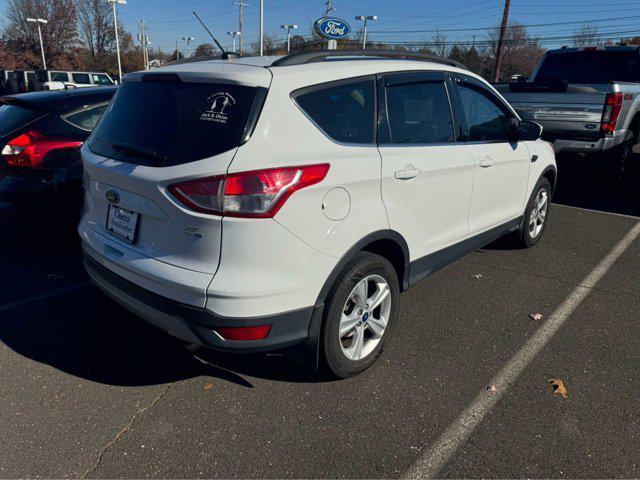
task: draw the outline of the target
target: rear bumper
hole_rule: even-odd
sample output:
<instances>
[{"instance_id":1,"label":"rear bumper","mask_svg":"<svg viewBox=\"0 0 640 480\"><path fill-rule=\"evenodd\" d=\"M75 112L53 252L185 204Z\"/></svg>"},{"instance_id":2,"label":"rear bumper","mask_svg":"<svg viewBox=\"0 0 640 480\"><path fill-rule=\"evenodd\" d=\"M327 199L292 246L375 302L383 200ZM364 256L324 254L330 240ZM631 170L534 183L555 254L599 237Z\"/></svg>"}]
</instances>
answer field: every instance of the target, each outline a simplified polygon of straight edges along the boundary
<instances>
[{"instance_id":1,"label":"rear bumper","mask_svg":"<svg viewBox=\"0 0 640 480\"><path fill-rule=\"evenodd\" d=\"M152 324L164 330L173 336L190 343L221 351L253 353L280 350L304 342L308 337L312 318L315 308L311 307L269 316L245 318L234 318L219 316L208 310L181 303L162 296L141 287L114 273L97 262L85 251L83 255L85 268L93 284L126 308ZM214 331L214 327L247 327L247 326L268 325L272 326L266 339L251 341L233 341L224 339Z\"/></svg>"},{"instance_id":2,"label":"rear bumper","mask_svg":"<svg viewBox=\"0 0 640 480\"><path fill-rule=\"evenodd\" d=\"M626 134L626 130L617 130L613 136L588 139L581 139L563 138L561 135L555 136L551 134L544 137L549 141L553 143L555 154L578 154L595 155L603 153L620 144L624 141Z\"/></svg>"}]
</instances>

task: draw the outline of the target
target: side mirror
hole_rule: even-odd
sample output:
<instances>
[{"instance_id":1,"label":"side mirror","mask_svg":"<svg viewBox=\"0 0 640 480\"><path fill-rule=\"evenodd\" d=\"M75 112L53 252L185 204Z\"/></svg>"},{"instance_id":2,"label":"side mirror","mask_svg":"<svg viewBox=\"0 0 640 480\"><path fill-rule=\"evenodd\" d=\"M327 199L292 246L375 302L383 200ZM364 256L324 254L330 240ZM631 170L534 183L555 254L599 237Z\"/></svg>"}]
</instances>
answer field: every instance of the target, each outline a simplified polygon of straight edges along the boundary
<instances>
[{"instance_id":1,"label":"side mirror","mask_svg":"<svg viewBox=\"0 0 640 480\"><path fill-rule=\"evenodd\" d=\"M517 135L519 141L533 141L538 140L541 136L543 131L543 127L539 124L534 122L524 120L519 122L517 129Z\"/></svg>"}]
</instances>

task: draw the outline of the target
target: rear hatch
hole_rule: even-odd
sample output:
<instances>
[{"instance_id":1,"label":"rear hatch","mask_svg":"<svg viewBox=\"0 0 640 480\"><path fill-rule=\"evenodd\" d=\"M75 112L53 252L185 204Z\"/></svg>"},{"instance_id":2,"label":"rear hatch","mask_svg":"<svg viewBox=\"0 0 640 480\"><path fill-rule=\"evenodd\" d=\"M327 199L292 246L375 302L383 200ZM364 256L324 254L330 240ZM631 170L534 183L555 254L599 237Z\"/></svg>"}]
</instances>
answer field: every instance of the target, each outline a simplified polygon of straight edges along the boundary
<instances>
[{"instance_id":1,"label":"rear hatch","mask_svg":"<svg viewBox=\"0 0 640 480\"><path fill-rule=\"evenodd\" d=\"M217 70L208 63L175 66L185 69L174 73L163 68L164 73L128 75L116 94L112 103L83 149L87 198L83 222L111 244L167 264L212 276L218 267L222 230L221 218L191 211L178 202L167 189L170 185L200 177L220 175L226 172L239 146L248 140L266 93L272 76L267 69L237 65L221 64ZM212 73L197 72L203 67L212 69Z\"/></svg>"},{"instance_id":2,"label":"rear hatch","mask_svg":"<svg viewBox=\"0 0 640 480\"><path fill-rule=\"evenodd\" d=\"M607 93L612 93L612 82L640 81L640 56L637 49L627 49L603 47L599 48L569 49L551 51L545 56L531 83L519 83L497 86L498 89L524 119L535 121L543 125L546 136L591 140L601 137L600 128Z\"/></svg>"}]
</instances>

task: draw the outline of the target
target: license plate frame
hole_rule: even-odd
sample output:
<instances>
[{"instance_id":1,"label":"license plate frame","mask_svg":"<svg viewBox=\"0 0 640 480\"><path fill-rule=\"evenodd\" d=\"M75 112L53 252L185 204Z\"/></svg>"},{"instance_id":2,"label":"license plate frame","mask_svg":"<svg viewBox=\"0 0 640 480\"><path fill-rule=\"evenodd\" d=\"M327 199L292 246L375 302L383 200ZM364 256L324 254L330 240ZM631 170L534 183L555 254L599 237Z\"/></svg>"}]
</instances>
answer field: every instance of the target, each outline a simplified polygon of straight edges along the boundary
<instances>
[{"instance_id":1,"label":"license plate frame","mask_svg":"<svg viewBox=\"0 0 640 480\"><path fill-rule=\"evenodd\" d=\"M110 234L131 244L135 244L137 233L137 229L139 222L139 213L111 204L110 203L107 214L106 229Z\"/></svg>"}]
</instances>

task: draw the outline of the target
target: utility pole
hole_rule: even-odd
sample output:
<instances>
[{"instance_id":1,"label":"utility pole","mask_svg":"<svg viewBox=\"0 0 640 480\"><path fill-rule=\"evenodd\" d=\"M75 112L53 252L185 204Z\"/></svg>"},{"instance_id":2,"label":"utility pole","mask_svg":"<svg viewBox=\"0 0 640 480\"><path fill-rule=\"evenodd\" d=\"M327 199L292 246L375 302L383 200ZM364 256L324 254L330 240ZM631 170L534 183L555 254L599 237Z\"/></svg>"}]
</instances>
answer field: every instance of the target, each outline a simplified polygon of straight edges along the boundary
<instances>
[{"instance_id":1,"label":"utility pole","mask_svg":"<svg viewBox=\"0 0 640 480\"><path fill-rule=\"evenodd\" d=\"M176 40L176 46L175 50L176 58L175 60L179 60L180 59L179 56L178 44L178 40Z\"/></svg>"},{"instance_id":2,"label":"utility pole","mask_svg":"<svg viewBox=\"0 0 640 480\"><path fill-rule=\"evenodd\" d=\"M43 69L46 70L46 63L44 51L42 34L40 25L43 24L47 24L48 22L47 20L40 18L27 18L26 21L28 22L35 23L37 24L39 39L41 50L42 61L43 65Z\"/></svg>"},{"instance_id":3,"label":"utility pole","mask_svg":"<svg viewBox=\"0 0 640 480\"><path fill-rule=\"evenodd\" d=\"M291 36L290 33L291 29L297 29L299 25L291 24L284 24L280 26L282 27L281 28L286 30L287 34L287 52L289 55L290 51L290 46L291 48L290 41Z\"/></svg>"},{"instance_id":4,"label":"utility pole","mask_svg":"<svg viewBox=\"0 0 640 480\"><path fill-rule=\"evenodd\" d=\"M239 7L238 31L239 32L239 53L242 57L243 51L243 34L242 36L243 28L243 7L251 5L248 3L246 3L241 0L238 0L233 3ZM235 35L234 37L234 43L235 41Z\"/></svg>"},{"instance_id":5,"label":"utility pole","mask_svg":"<svg viewBox=\"0 0 640 480\"><path fill-rule=\"evenodd\" d=\"M368 16L356 16L354 19L359 20L364 22L363 46L363 50L367 49L366 48L367 34L367 29L368 21L375 21L379 18L375 15L370 15Z\"/></svg>"},{"instance_id":6,"label":"utility pole","mask_svg":"<svg viewBox=\"0 0 640 480\"><path fill-rule=\"evenodd\" d=\"M190 42L196 39L193 37L188 36L186 37L182 37L182 41L183 40L187 42L187 54L185 58L190 56Z\"/></svg>"},{"instance_id":7,"label":"utility pole","mask_svg":"<svg viewBox=\"0 0 640 480\"><path fill-rule=\"evenodd\" d=\"M150 44L149 40L148 31L148 27L144 24L144 20L140 19L140 33L138 34L138 38L142 46L143 61L144 69L149 71L149 62L148 45Z\"/></svg>"},{"instance_id":8,"label":"utility pole","mask_svg":"<svg viewBox=\"0 0 640 480\"><path fill-rule=\"evenodd\" d=\"M260 0L260 56L264 56L264 0Z\"/></svg>"},{"instance_id":9,"label":"utility pole","mask_svg":"<svg viewBox=\"0 0 640 480\"><path fill-rule=\"evenodd\" d=\"M493 82L497 82L499 78L501 65L503 57L504 44L504 40L508 23L508 19L510 4L510 0L505 0L505 4L497 47L493 78Z\"/></svg>"},{"instance_id":10,"label":"utility pole","mask_svg":"<svg viewBox=\"0 0 640 480\"><path fill-rule=\"evenodd\" d=\"M119 76L119 83L122 83L122 71L120 53L119 38L117 22L116 5L117 4L125 5L128 2L125 0L107 0L107 2L112 4L114 21L115 39L116 42L117 60Z\"/></svg>"}]
</instances>

